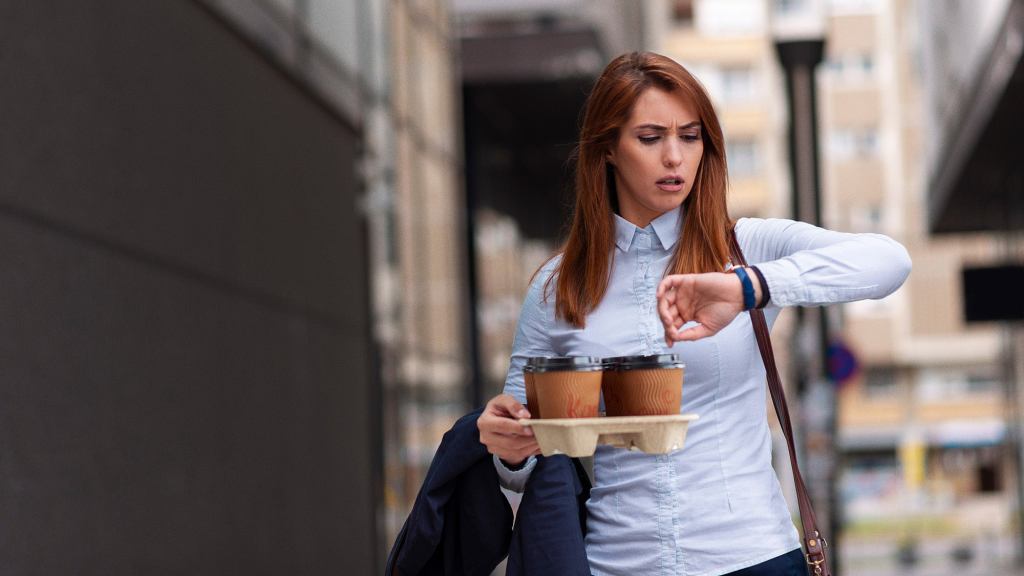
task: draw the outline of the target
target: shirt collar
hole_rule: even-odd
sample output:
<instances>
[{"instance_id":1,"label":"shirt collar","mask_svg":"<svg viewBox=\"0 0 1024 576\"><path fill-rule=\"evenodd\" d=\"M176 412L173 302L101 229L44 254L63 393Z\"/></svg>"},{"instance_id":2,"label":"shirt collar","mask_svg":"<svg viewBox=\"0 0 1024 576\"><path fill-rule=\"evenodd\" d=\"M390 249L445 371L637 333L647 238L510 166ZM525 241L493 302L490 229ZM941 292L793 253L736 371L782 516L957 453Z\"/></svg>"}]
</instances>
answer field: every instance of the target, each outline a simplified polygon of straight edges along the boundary
<instances>
[{"instance_id":1,"label":"shirt collar","mask_svg":"<svg viewBox=\"0 0 1024 576\"><path fill-rule=\"evenodd\" d=\"M680 232L680 216L682 207L668 211L651 221L648 228L652 229L664 250L670 250L678 240ZM633 224L615 213L616 239L616 246L624 252L628 252L638 228Z\"/></svg>"}]
</instances>

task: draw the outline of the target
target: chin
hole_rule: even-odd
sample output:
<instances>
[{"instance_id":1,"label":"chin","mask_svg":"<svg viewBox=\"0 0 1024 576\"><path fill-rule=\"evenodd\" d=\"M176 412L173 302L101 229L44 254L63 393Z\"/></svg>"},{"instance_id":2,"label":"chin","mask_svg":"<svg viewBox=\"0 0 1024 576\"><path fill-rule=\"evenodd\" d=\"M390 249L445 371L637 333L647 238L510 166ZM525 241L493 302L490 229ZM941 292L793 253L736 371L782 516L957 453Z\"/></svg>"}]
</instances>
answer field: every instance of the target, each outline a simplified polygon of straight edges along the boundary
<instances>
[{"instance_id":1,"label":"chin","mask_svg":"<svg viewBox=\"0 0 1024 576\"><path fill-rule=\"evenodd\" d=\"M678 197L664 203L659 212L662 213L675 209L679 208L686 199L686 194Z\"/></svg>"}]
</instances>

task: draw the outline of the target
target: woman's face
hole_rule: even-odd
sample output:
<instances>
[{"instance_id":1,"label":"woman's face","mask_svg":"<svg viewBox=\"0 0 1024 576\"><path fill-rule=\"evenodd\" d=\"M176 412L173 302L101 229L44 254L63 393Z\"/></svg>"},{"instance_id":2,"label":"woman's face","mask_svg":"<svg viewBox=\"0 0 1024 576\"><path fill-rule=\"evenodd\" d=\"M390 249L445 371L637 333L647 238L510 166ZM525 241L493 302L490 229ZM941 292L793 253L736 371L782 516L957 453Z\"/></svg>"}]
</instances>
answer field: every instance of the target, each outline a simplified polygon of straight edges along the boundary
<instances>
[{"instance_id":1,"label":"woman's face","mask_svg":"<svg viewBox=\"0 0 1024 576\"><path fill-rule=\"evenodd\" d=\"M703 154L703 144L700 121L695 108L678 90L672 93L653 87L645 90L638 99L626 124L620 129L618 141L607 155L607 159L614 167L618 203L620 216L641 228L663 213L679 207L689 194Z\"/></svg>"}]
</instances>

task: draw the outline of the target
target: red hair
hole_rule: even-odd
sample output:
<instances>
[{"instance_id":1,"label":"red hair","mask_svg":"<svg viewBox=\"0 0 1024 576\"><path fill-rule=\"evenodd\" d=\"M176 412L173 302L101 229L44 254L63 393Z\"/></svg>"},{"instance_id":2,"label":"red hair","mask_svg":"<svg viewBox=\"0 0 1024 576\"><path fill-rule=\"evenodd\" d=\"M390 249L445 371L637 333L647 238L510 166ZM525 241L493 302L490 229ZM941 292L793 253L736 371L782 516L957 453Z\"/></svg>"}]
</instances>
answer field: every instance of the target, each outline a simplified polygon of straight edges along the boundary
<instances>
[{"instance_id":1,"label":"red hair","mask_svg":"<svg viewBox=\"0 0 1024 576\"><path fill-rule=\"evenodd\" d=\"M614 207L617 203L613 170L606 162L606 153L617 143L620 129L628 121L635 103L645 90L654 87L670 92L679 92L695 106L702 127L703 155L690 192L683 204L685 219L672 261L666 272L671 274L721 271L728 260L727 232L733 227L726 207L727 167L722 129L710 99L700 83L682 66L670 58L650 52L633 52L619 56L609 63L598 79L587 99L578 145L576 149L575 204L569 235L562 249L562 258L545 286L545 293L555 279L555 314L574 326L583 327L587 315L597 307L607 290L615 241Z\"/></svg>"}]
</instances>

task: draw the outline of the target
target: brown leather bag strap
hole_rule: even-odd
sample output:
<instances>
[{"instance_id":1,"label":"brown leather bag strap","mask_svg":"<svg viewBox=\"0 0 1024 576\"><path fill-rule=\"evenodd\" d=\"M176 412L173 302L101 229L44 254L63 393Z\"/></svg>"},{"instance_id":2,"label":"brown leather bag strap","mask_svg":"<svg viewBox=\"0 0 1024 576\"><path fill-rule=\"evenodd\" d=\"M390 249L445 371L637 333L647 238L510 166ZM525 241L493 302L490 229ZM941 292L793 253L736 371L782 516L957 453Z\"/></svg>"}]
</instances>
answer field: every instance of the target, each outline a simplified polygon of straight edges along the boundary
<instances>
[{"instance_id":1,"label":"brown leather bag strap","mask_svg":"<svg viewBox=\"0 0 1024 576\"><path fill-rule=\"evenodd\" d=\"M803 528L805 553L811 573L815 576L832 576L824 553L827 543L820 533L811 502L798 465L789 411L779 373L776 365L769 332L763 311L759 309L749 310L759 350L766 370L768 385L776 412L787 443L797 496L799 511ZM738 244L735 231L731 230L729 234L730 249L734 262L746 267L747 263Z\"/></svg>"}]
</instances>

